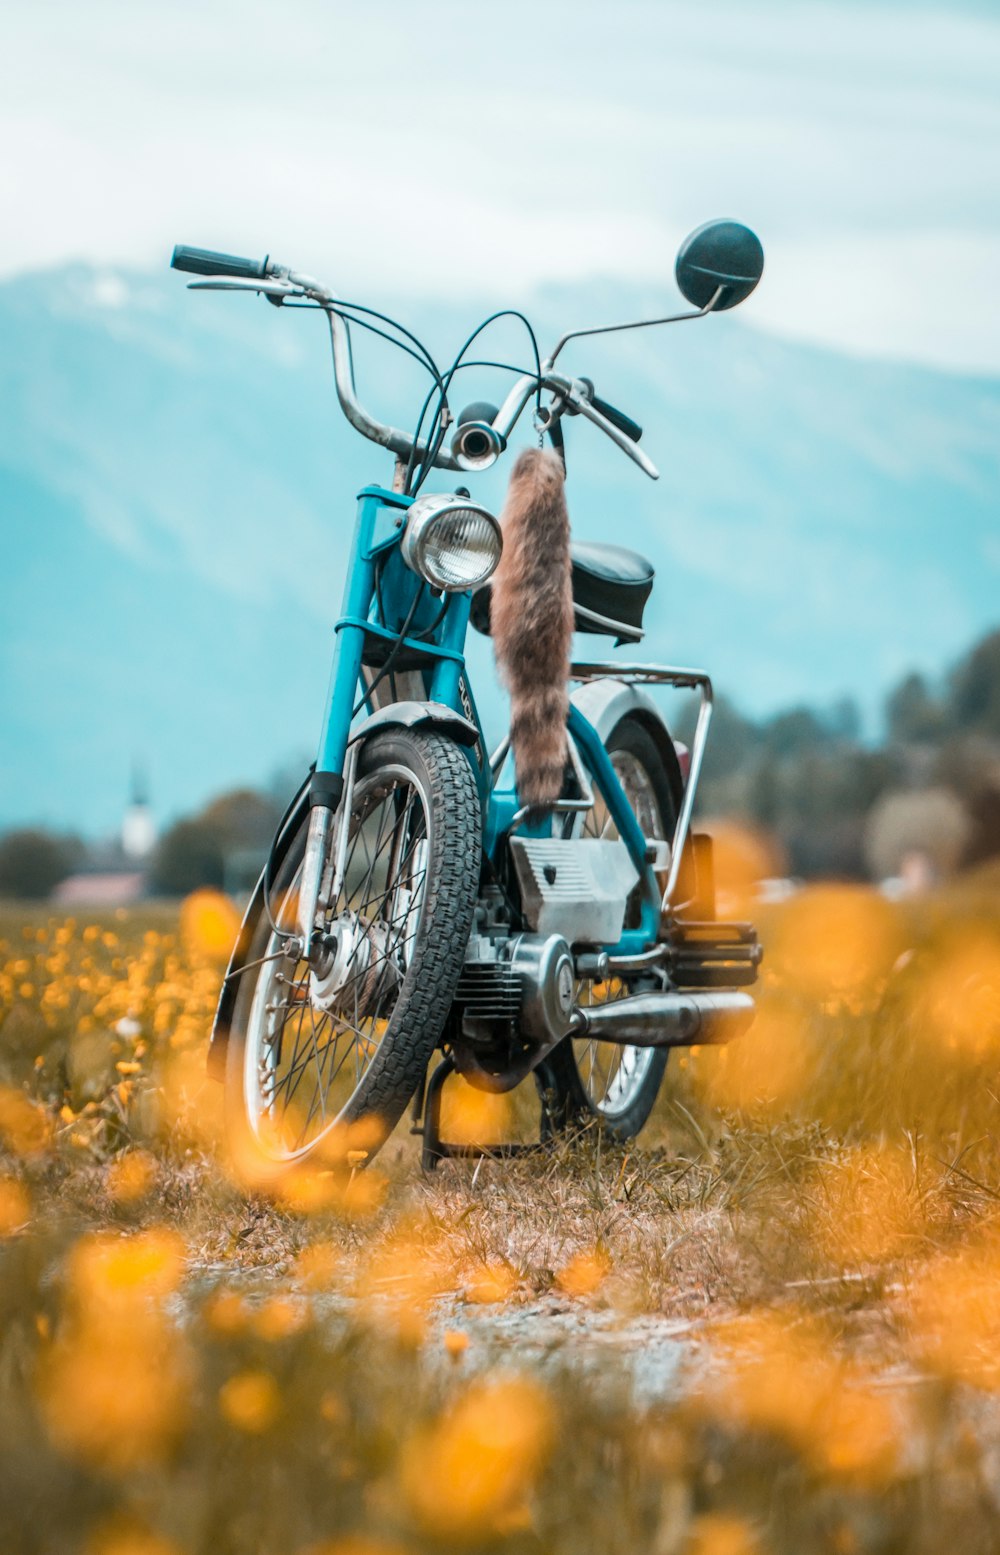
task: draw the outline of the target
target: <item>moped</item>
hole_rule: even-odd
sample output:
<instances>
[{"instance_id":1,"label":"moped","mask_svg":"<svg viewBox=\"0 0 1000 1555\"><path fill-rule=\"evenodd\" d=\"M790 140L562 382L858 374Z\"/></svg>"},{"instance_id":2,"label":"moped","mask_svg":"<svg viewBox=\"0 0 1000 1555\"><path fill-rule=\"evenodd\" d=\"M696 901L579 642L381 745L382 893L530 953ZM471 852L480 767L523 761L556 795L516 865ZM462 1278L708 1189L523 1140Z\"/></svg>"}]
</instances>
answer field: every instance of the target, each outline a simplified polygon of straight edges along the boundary
<instances>
[{"instance_id":1,"label":"moped","mask_svg":"<svg viewBox=\"0 0 1000 1555\"><path fill-rule=\"evenodd\" d=\"M655 480L639 425L557 364L568 343L584 337L699 318L730 309L751 294L764 268L760 241L743 224L718 220L699 228L681 245L674 273L690 312L566 332L544 359L527 318L508 309L480 324L445 371L409 330L284 265L177 245L172 266L200 277L192 287L262 293L272 304L320 310L329 326L336 394L350 424L395 457L392 482L361 490L317 759L281 822L245 915L221 990L209 1048L209 1073L224 1081L227 1125L235 1150L273 1172L336 1150L336 1141L361 1139L370 1159L413 1103L425 1164L490 1147L450 1144L441 1137L441 1087L454 1071L479 1088L506 1093L533 1074L541 1097L541 1138L594 1120L617 1140L632 1139L651 1115L671 1047L728 1042L749 1027L760 948L752 925L716 920L710 837L691 825L712 711L712 681L702 670L568 656L573 631L638 643L654 568L622 546L572 543L561 490L565 466L564 417L582 417ZM358 401L351 350L361 328L389 339L425 367L431 384L412 433L379 422ZM490 632L492 615L499 666L512 692L511 734L489 755L464 656L469 626ZM517 459L502 524L464 484L500 459L529 404L539 445ZM510 313L523 323L533 359L524 369L469 358L485 327ZM500 407L477 401L453 417L448 401L456 376L471 364L517 375ZM650 687L693 692L698 710L690 750L674 741ZM444 491L439 471L463 483ZM444 1056L427 1079L435 1049Z\"/></svg>"}]
</instances>

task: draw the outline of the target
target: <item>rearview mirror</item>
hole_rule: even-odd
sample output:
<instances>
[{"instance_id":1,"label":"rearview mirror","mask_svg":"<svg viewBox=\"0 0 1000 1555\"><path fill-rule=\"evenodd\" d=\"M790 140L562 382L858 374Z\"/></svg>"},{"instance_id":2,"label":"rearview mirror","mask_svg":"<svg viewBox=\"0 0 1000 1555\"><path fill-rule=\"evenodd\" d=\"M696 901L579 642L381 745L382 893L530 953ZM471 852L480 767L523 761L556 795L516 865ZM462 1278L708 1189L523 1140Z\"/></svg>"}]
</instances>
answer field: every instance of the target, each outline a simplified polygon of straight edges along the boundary
<instances>
[{"instance_id":1,"label":"rearview mirror","mask_svg":"<svg viewBox=\"0 0 1000 1555\"><path fill-rule=\"evenodd\" d=\"M681 247L676 260L675 274L679 289L688 302L699 309L705 309L716 294L722 289L712 311L726 310L744 301L756 287L763 272L764 258L762 246L756 235L744 225L730 220L717 220L705 224L690 234Z\"/></svg>"}]
</instances>

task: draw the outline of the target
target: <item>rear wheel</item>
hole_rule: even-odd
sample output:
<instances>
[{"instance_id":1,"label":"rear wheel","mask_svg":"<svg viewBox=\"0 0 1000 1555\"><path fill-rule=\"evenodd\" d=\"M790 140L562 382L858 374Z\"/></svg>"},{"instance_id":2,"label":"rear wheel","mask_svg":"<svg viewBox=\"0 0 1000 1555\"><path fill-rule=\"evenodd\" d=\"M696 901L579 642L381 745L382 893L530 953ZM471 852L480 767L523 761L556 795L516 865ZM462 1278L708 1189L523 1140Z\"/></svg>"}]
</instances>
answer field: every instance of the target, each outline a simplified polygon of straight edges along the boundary
<instances>
[{"instance_id":1,"label":"rear wheel","mask_svg":"<svg viewBox=\"0 0 1000 1555\"><path fill-rule=\"evenodd\" d=\"M659 1091L667 1063L667 1050L626 1046L589 1039L566 1039L551 1053L537 1076L543 1099L543 1128L549 1132L598 1122L617 1140L633 1139L647 1121ZM680 770L668 771L658 745L642 721L633 714L626 714L614 727L604 745L646 839L670 841L674 831L680 795ZM602 984L583 982L577 985L576 1000L582 1007L621 998L639 990L636 980L615 977ZM601 795L595 795L595 805L585 818L582 835L614 840L619 834ZM626 927L638 921L638 892L626 911Z\"/></svg>"},{"instance_id":2,"label":"rear wheel","mask_svg":"<svg viewBox=\"0 0 1000 1555\"><path fill-rule=\"evenodd\" d=\"M473 772L465 752L439 734L391 729L370 738L360 755L353 797L343 888L324 910L325 951L312 963L281 952L287 941L261 913L246 959L251 969L241 977L227 1054L226 1107L228 1131L237 1157L265 1170L290 1165L333 1143L337 1125L364 1123L360 1141L372 1155L395 1126L420 1080L445 1023L462 965L477 895L481 849L481 814ZM272 912L279 929L292 926L307 833L303 822L272 887Z\"/></svg>"}]
</instances>

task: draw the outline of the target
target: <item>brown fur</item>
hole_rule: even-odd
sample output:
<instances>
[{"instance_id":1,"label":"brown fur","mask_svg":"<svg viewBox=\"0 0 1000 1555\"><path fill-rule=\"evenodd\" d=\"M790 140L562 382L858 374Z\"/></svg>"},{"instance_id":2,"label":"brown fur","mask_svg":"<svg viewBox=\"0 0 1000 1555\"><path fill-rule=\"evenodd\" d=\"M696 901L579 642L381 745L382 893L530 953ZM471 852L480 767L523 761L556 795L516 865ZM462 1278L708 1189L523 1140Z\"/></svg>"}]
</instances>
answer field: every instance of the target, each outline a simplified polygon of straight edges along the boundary
<instances>
[{"instance_id":1,"label":"brown fur","mask_svg":"<svg viewBox=\"0 0 1000 1555\"><path fill-rule=\"evenodd\" d=\"M522 452L514 466L501 519L504 539L503 555L493 580L490 616L498 666L511 698L511 738L519 793L523 803L538 805L554 802L561 792L567 753L568 676L573 620L568 516L564 492L564 471L557 455L536 449Z\"/></svg>"}]
</instances>

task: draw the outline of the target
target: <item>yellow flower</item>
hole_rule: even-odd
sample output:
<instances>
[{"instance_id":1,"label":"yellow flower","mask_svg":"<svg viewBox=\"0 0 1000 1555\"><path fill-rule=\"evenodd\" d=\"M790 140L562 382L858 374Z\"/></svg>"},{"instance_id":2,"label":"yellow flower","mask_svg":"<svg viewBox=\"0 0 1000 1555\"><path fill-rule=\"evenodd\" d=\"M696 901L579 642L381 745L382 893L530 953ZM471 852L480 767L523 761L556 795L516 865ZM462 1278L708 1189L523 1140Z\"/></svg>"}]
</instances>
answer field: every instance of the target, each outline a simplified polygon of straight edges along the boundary
<instances>
[{"instance_id":1,"label":"yellow flower","mask_svg":"<svg viewBox=\"0 0 1000 1555\"><path fill-rule=\"evenodd\" d=\"M43 1110L31 1102L24 1093L11 1087L0 1086L0 1136L15 1153L26 1156L36 1155L45 1150L50 1141L52 1131L51 1120Z\"/></svg>"},{"instance_id":2,"label":"yellow flower","mask_svg":"<svg viewBox=\"0 0 1000 1555\"><path fill-rule=\"evenodd\" d=\"M223 960L228 957L239 929L239 916L230 899L219 892L205 889L194 892L183 901L180 915L181 935L189 954L203 956L213 960Z\"/></svg>"},{"instance_id":3,"label":"yellow flower","mask_svg":"<svg viewBox=\"0 0 1000 1555\"><path fill-rule=\"evenodd\" d=\"M297 1302L287 1297L275 1297L265 1303L254 1316L253 1329L258 1336L268 1342L278 1341L298 1332L307 1325L309 1318L308 1309L301 1301Z\"/></svg>"},{"instance_id":4,"label":"yellow flower","mask_svg":"<svg viewBox=\"0 0 1000 1555\"><path fill-rule=\"evenodd\" d=\"M464 1298L468 1303L485 1305L504 1302L509 1299L517 1287L518 1281L516 1274L509 1264L497 1260L479 1264L464 1282L463 1287Z\"/></svg>"},{"instance_id":5,"label":"yellow flower","mask_svg":"<svg viewBox=\"0 0 1000 1555\"><path fill-rule=\"evenodd\" d=\"M124 1204L137 1201L147 1194L155 1181L157 1169L155 1161L146 1151L133 1150L113 1161L108 1169L107 1185L109 1194L116 1202Z\"/></svg>"},{"instance_id":6,"label":"yellow flower","mask_svg":"<svg viewBox=\"0 0 1000 1555\"><path fill-rule=\"evenodd\" d=\"M219 1290L207 1301L203 1310L204 1319L210 1330L216 1334L228 1337L240 1332L247 1327L252 1315L246 1300L236 1292L231 1290Z\"/></svg>"},{"instance_id":7,"label":"yellow flower","mask_svg":"<svg viewBox=\"0 0 1000 1555\"><path fill-rule=\"evenodd\" d=\"M696 1517L690 1529L688 1541L684 1547L684 1555L755 1555L759 1547L747 1523L739 1517L714 1513Z\"/></svg>"},{"instance_id":8,"label":"yellow flower","mask_svg":"<svg viewBox=\"0 0 1000 1555\"><path fill-rule=\"evenodd\" d=\"M562 1291L571 1296L586 1296L594 1293L604 1281L610 1270L610 1260L603 1250L597 1248L579 1252L570 1259L556 1275L556 1282Z\"/></svg>"},{"instance_id":9,"label":"yellow flower","mask_svg":"<svg viewBox=\"0 0 1000 1555\"><path fill-rule=\"evenodd\" d=\"M473 1384L435 1423L417 1432L405 1446L401 1462L402 1493L418 1525L432 1536L471 1538L497 1530L511 1514L516 1514L533 1489L551 1451L554 1437L554 1414L548 1395L539 1383L529 1378L496 1376Z\"/></svg>"},{"instance_id":10,"label":"yellow flower","mask_svg":"<svg viewBox=\"0 0 1000 1555\"><path fill-rule=\"evenodd\" d=\"M3 1176L0 1180L0 1238L12 1235L26 1224L30 1217L30 1200L26 1189L15 1177Z\"/></svg>"},{"instance_id":11,"label":"yellow flower","mask_svg":"<svg viewBox=\"0 0 1000 1555\"><path fill-rule=\"evenodd\" d=\"M233 1375L219 1391L219 1408L225 1419L238 1429L251 1434L261 1434L275 1421L280 1408L280 1394L275 1380L269 1373L259 1370L246 1370Z\"/></svg>"},{"instance_id":12,"label":"yellow flower","mask_svg":"<svg viewBox=\"0 0 1000 1555\"><path fill-rule=\"evenodd\" d=\"M189 1387L187 1349L175 1326L162 1311L162 1301L176 1287L182 1272L182 1249L178 1238L168 1231L154 1230L128 1239L97 1232L81 1239L70 1254L67 1267L68 1309L65 1321L39 1372L38 1387L42 1416L55 1445L68 1455L120 1474L163 1458L185 1422Z\"/></svg>"}]
</instances>

